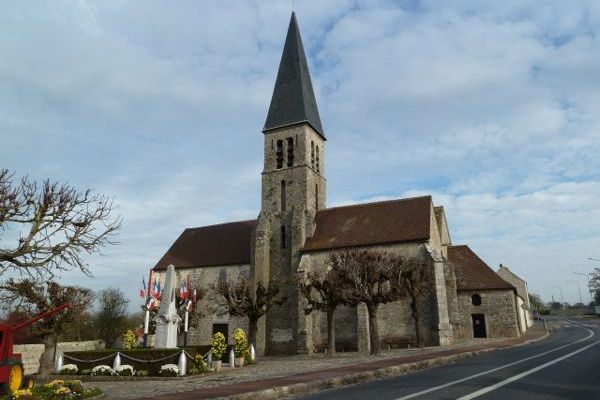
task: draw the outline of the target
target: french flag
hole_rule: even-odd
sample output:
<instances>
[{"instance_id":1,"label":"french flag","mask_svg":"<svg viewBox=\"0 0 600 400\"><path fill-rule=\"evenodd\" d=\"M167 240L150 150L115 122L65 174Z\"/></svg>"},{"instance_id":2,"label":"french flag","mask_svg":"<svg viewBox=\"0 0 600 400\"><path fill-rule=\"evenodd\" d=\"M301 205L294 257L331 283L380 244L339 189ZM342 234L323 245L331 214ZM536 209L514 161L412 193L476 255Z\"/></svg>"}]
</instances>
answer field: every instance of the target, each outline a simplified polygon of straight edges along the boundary
<instances>
[{"instance_id":1,"label":"french flag","mask_svg":"<svg viewBox=\"0 0 600 400\"><path fill-rule=\"evenodd\" d=\"M145 298L146 296L146 288L145 279L143 278L142 284L139 292L139 296L142 298Z\"/></svg>"},{"instance_id":2,"label":"french flag","mask_svg":"<svg viewBox=\"0 0 600 400\"><path fill-rule=\"evenodd\" d=\"M153 294L155 298L160 299L160 282L156 281L155 280L154 287L154 292Z\"/></svg>"}]
</instances>

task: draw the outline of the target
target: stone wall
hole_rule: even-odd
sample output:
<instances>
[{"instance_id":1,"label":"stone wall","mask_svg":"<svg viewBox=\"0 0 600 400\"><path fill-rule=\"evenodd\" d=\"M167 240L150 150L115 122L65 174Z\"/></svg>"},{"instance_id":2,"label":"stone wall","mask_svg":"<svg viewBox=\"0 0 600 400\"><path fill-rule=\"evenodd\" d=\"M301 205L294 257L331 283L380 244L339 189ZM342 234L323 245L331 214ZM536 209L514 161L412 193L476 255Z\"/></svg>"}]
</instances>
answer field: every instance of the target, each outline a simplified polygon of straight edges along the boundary
<instances>
[{"instance_id":1,"label":"stone wall","mask_svg":"<svg viewBox=\"0 0 600 400\"><path fill-rule=\"evenodd\" d=\"M38 372L40 364L39 363L40 358L46 347L42 344L22 344L22 345L13 345L13 352L22 355L22 359L24 366L25 374L34 374ZM84 351L104 348L104 343L100 340L92 340L94 341L70 342L62 342L58 343L57 352Z\"/></svg>"},{"instance_id":2,"label":"stone wall","mask_svg":"<svg viewBox=\"0 0 600 400\"><path fill-rule=\"evenodd\" d=\"M487 337L519 337L519 330L516 312L515 294L513 290L481 290L479 291L459 291L457 298L459 311L454 324L455 335L460 338L473 338L473 333L472 314L484 314ZM472 303L472 296L478 293L481 297L481 305L475 307Z\"/></svg>"},{"instance_id":3,"label":"stone wall","mask_svg":"<svg viewBox=\"0 0 600 400\"><path fill-rule=\"evenodd\" d=\"M527 282L523 280L512 272L509 268L501 264L499 269L497 273L502 279L510 283L516 288L518 296L522 298L523 304L521 309L525 320L523 324L523 329L525 330L533 325L533 320L531 314L531 309L528 292Z\"/></svg>"}]
</instances>

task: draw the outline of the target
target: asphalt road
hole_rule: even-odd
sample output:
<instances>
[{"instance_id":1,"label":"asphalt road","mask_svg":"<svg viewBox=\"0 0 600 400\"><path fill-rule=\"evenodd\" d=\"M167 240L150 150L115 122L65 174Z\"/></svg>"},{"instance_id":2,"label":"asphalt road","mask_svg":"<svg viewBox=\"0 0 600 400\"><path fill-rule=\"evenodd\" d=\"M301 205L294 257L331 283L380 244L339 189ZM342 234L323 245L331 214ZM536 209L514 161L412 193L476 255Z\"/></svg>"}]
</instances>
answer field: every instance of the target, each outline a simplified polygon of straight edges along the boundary
<instances>
[{"instance_id":1,"label":"asphalt road","mask_svg":"<svg viewBox=\"0 0 600 400\"><path fill-rule=\"evenodd\" d=\"M600 400L600 320L569 319L555 319L552 323L560 326L545 340L531 344L492 352L462 360L456 363L396 377L329 390L298 398L316 400L350 400L357 399L366 400L450 399L521 400L571 399Z\"/></svg>"}]
</instances>

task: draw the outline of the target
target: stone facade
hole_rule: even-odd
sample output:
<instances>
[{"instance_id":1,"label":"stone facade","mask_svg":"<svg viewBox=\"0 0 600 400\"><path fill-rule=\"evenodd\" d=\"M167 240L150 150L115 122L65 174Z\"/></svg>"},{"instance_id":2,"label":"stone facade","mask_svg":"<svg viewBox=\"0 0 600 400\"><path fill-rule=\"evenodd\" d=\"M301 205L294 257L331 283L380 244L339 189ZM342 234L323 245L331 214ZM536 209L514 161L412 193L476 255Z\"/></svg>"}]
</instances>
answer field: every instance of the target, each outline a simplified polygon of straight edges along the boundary
<instances>
[{"instance_id":1,"label":"stone facade","mask_svg":"<svg viewBox=\"0 0 600 400\"><path fill-rule=\"evenodd\" d=\"M521 331L524 332L533 325L533 319L531 313L531 308L529 298L527 283L515 274L507 267L500 264L500 267L497 272L500 277L511 284L516 288L517 294L520 298L520 302L517 307L520 321Z\"/></svg>"},{"instance_id":2,"label":"stone facade","mask_svg":"<svg viewBox=\"0 0 600 400\"><path fill-rule=\"evenodd\" d=\"M472 315L484 314L487 337L519 337L519 331L517 317L515 311L516 307L514 291L510 290L485 290L481 291L459 291L457 298L459 312L455 314L455 318L452 322L456 338L474 338L473 321ZM481 305L477 306L473 305L473 295L479 295L481 298Z\"/></svg>"}]
</instances>

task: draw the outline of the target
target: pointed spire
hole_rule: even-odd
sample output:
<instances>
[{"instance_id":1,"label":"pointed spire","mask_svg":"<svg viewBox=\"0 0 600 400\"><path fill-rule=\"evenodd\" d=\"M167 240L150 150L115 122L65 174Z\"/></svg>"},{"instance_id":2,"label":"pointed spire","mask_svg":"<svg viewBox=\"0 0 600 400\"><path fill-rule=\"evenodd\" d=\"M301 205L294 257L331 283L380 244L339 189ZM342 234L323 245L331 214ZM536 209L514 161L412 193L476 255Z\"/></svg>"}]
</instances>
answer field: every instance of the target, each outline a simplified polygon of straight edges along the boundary
<instances>
[{"instance_id":1,"label":"pointed spire","mask_svg":"<svg viewBox=\"0 0 600 400\"><path fill-rule=\"evenodd\" d=\"M263 131L266 132L278 128L304 122L308 123L315 131L325 139L310 76L309 70L295 14L293 11L281 60L268 114Z\"/></svg>"}]
</instances>

